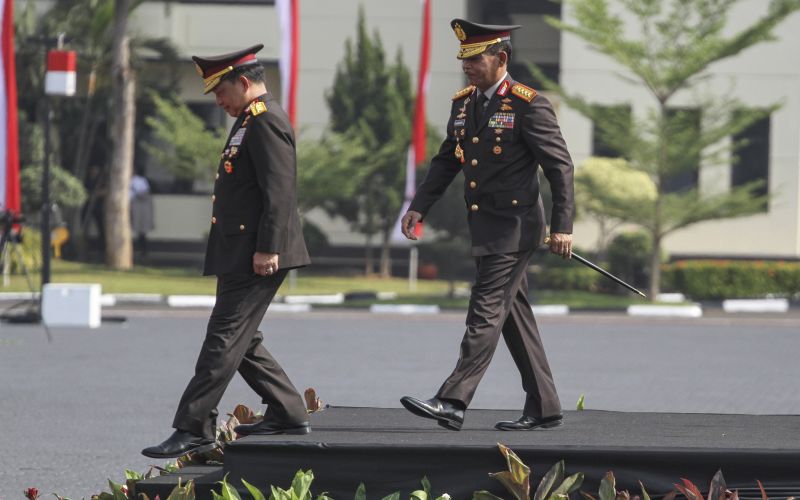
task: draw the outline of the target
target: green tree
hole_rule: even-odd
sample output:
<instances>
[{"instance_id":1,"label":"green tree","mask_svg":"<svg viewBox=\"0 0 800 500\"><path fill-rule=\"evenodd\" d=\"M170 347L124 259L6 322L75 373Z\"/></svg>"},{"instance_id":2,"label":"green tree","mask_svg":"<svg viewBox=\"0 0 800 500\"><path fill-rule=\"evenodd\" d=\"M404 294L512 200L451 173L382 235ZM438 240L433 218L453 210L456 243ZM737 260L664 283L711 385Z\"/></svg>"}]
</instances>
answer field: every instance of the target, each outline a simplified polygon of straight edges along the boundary
<instances>
[{"instance_id":1,"label":"green tree","mask_svg":"<svg viewBox=\"0 0 800 500\"><path fill-rule=\"evenodd\" d=\"M211 180L218 164L219 145L226 139L226 131L222 129L208 130L203 121L183 103L178 101L174 96L168 99L153 94L154 114L144 119L150 129L156 142L144 146L146 152L159 163L166 166L177 178L189 180Z\"/></svg>"},{"instance_id":2,"label":"green tree","mask_svg":"<svg viewBox=\"0 0 800 500\"><path fill-rule=\"evenodd\" d=\"M611 214L626 210L630 206L651 205L658 194L655 184L649 175L632 167L624 158L614 158L592 157L582 162L575 175L575 185L576 197L579 201L579 215L588 214L598 221L599 233L597 245L599 260L604 260L607 247L614 230L620 222L619 218Z\"/></svg>"},{"instance_id":3,"label":"green tree","mask_svg":"<svg viewBox=\"0 0 800 500\"><path fill-rule=\"evenodd\" d=\"M337 67L333 87L326 97L331 115L330 129L316 146L305 143L300 154L301 170L300 184L301 198L310 197L303 203L313 200L330 213L341 216L348 220L352 228L366 236L367 273L372 273L372 256L373 238L378 237L381 245L380 273L384 276L390 275L391 262L389 256L392 230L402 205L407 150L409 145L413 99L409 73L399 51L393 64L387 63L380 36L376 33L368 36L363 9L359 14L355 42L348 40L345 45L345 56ZM338 177L328 186L327 201L312 195L324 186L318 179L329 179L333 176ZM334 158L335 151L346 151L346 158ZM330 168L335 162L337 170Z\"/></svg>"},{"instance_id":4,"label":"green tree","mask_svg":"<svg viewBox=\"0 0 800 500\"><path fill-rule=\"evenodd\" d=\"M641 86L652 98L652 105L645 116L629 120L603 110L546 78L540 68L531 68L538 78L561 95L567 105L595 121L604 141L621 153L633 169L645 173L657 188L653 200L624 203L604 203L602 210L607 216L640 226L647 232L651 240L649 293L654 299L660 291L660 269L663 239L670 233L702 221L742 216L762 210L767 198L755 193L764 183L757 182L734 188L724 194L706 195L695 187L676 191L669 186L678 175L696 172L700 165L724 164L737 147L725 141L775 110L777 105L765 110L739 113L735 110L745 107L731 97L700 97L703 80L709 73L708 67L718 61L735 56L753 45L774 39L773 29L788 16L800 8L800 0L771 0L765 15L737 32L727 26L729 13L739 0L619 0L611 10L609 0L563 0L571 10L573 22L549 17L548 22L557 28L578 36L594 50L611 58L626 70L625 79ZM689 89L696 97L692 107L701 111L702 121L691 111L676 111L672 106L676 93Z\"/></svg>"}]
</instances>

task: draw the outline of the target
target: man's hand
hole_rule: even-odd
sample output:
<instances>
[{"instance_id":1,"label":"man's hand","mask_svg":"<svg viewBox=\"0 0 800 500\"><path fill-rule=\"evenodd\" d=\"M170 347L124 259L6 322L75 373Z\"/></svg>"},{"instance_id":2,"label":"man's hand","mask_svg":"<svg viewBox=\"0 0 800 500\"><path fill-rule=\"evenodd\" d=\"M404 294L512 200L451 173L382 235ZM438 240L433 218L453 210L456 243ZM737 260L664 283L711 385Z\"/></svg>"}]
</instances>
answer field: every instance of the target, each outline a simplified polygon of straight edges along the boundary
<instances>
[{"instance_id":1,"label":"man's hand","mask_svg":"<svg viewBox=\"0 0 800 500\"><path fill-rule=\"evenodd\" d=\"M552 233L549 238L548 244L552 253L562 256L565 259L570 259L572 252L572 235L565 233Z\"/></svg>"},{"instance_id":2,"label":"man's hand","mask_svg":"<svg viewBox=\"0 0 800 500\"><path fill-rule=\"evenodd\" d=\"M256 275L263 276L268 276L277 272L279 268L279 255L270 253L256 252L253 256L253 270Z\"/></svg>"},{"instance_id":3,"label":"man's hand","mask_svg":"<svg viewBox=\"0 0 800 500\"><path fill-rule=\"evenodd\" d=\"M422 214L418 212L414 211L409 211L401 218L401 230L405 237L411 240L419 240L414 231L416 224L420 222L422 218Z\"/></svg>"}]
</instances>

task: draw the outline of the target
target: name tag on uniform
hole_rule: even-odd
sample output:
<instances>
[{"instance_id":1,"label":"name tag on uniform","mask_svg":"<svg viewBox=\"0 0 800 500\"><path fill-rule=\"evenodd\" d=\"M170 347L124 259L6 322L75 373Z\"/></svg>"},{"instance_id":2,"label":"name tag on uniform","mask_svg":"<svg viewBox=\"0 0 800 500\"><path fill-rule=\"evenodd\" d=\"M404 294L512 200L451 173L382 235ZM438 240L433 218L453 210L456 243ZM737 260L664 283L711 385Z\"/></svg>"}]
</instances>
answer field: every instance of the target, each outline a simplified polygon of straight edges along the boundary
<instances>
[{"instance_id":1,"label":"name tag on uniform","mask_svg":"<svg viewBox=\"0 0 800 500\"><path fill-rule=\"evenodd\" d=\"M246 129L247 128L241 127L231 138L229 144L229 146L237 146L241 145Z\"/></svg>"},{"instance_id":2,"label":"name tag on uniform","mask_svg":"<svg viewBox=\"0 0 800 500\"><path fill-rule=\"evenodd\" d=\"M493 115L490 119L488 126L491 128L510 129L514 128L515 113L506 113L498 112Z\"/></svg>"},{"instance_id":3,"label":"name tag on uniform","mask_svg":"<svg viewBox=\"0 0 800 500\"><path fill-rule=\"evenodd\" d=\"M465 125L465 119L456 119L458 120L454 120L453 126L456 127L461 127Z\"/></svg>"}]
</instances>

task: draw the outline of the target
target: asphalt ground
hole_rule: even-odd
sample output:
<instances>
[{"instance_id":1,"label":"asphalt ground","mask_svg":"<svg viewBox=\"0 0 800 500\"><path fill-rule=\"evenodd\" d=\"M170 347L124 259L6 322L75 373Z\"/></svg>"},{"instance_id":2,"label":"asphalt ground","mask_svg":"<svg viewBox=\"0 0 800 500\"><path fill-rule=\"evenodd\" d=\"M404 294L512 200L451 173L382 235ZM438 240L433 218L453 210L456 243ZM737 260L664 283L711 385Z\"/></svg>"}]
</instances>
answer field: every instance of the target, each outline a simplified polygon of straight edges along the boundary
<instances>
[{"instance_id":1,"label":"asphalt ground","mask_svg":"<svg viewBox=\"0 0 800 500\"><path fill-rule=\"evenodd\" d=\"M23 489L36 486L42 494L57 493L73 499L87 498L107 487L107 477L121 482L126 468L142 472L157 462L139 455L140 449L167 438L177 402L192 372L210 311L140 310L111 309L105 314L126 317L126 322L105 322L99 330L53 329L54 343L48 343L41 326L0 324L0 500L23 498ZM564 409L573 409L580 394L585 394L586 409L639 412L800 414L800 362L800 319L796 316L721 316L698 319L648 319L609 314L540 318L540 327ZM429 398L454 366L463 329L464 312L415 317L334 311L305 314L268 313L262 326L268 345L300 390L313 386L324 402L339 406L399 407L399 398L405 394ZM502 341L475 398L472 408L519 409L524 401L519 376ZM259 400L237 375L219 406L223 414L240 402L261 410Z\"/></svg>"}]
</instances>

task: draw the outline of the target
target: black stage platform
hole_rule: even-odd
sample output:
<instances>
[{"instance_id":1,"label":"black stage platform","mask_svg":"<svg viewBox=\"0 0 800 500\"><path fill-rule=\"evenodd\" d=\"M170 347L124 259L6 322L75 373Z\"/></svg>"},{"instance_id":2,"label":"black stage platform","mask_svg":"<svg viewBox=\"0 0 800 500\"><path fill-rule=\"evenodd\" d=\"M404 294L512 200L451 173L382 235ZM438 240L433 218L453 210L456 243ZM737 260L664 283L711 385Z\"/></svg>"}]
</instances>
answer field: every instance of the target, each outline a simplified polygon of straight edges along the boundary
<instances>
[{"instance_id":1,"label":"black stage platform","mask_svg":"<svg viewBox=\"0 0 800 500\"><path fill-rule=\"evenodd\" d=\"M462 432L444 430L433 421L419 418L402 409L351 408L333 407L312 416L313 433L305 436L252 436L232 443L226 448L224 469L184 470L184 480L192 473L198 485L198 498L226 472L232 484L241 487L241 478L267 491L270 484L287 488L297 469L313 469L315 476L312 492L328 492L335 499L351 498L359 483L364 481L370 498L379 498L398 489L404 498L419 486L420 479L427 475L435 493L449 493L454 499L471 498L472 491L486 489L504 498L510 498L501 485L487 474L505 469L505 462L496 445L498 441L510 447L532 468L532 488L555 462L564 459L568 473L583 472L587 475L583 490L596 493L600 480L608 469L614 471L619 489L637 492L639 480L656 496L672 490L672 484L686 477L705 490L717 469L722 469L729 488L740 490L742 498L756 498L756 478L762 481L772 499L800 494L800 416L779 416L637 413L595 411L565 412L565 426L544 431L504 432L492 430L496 421L518 418L518 411L469 410ZM140 485L136 492L146 492L152 498L159 492L163 499L168 477Z\"/></svg>"}]
</instances>

